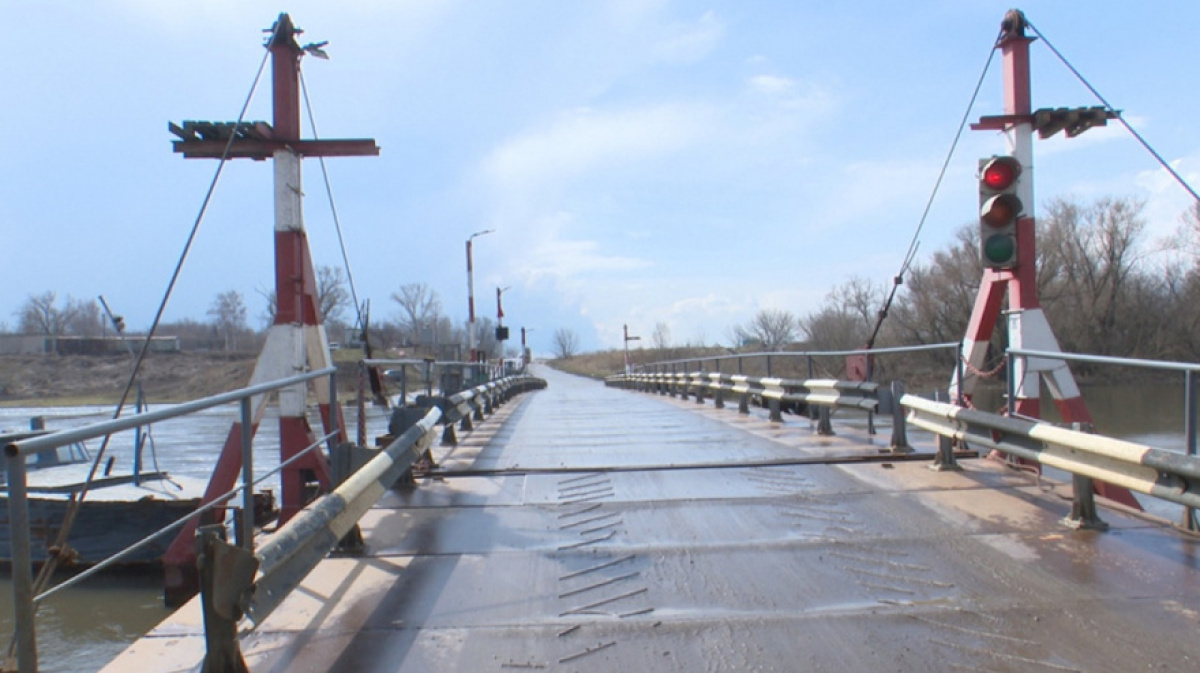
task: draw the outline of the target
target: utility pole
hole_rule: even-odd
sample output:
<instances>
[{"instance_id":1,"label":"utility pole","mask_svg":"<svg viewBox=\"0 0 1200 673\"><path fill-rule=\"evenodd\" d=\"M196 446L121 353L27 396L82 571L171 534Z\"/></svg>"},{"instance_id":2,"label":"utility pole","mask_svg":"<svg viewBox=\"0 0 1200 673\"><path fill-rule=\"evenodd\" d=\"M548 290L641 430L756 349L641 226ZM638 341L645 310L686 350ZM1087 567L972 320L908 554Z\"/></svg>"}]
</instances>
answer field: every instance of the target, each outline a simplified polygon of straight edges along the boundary
<instances>
[{"instance_id":1,"label":"utility pole","mask_svg":"<svg viewBox=\"0 0 1200 673\"><path fill-rule=\"evenodd\" d=\"M473 272L472 243L475 238L494 232L496 230L489 229L474 233L466 240L466 256L468 291L468 337L469 357L468 362L473 363L477 362L477 336L475 330L475 311L473 285Z\"/></svg>"},{"instance_id":2,"label":"utility pole","mask_svg":"<svg viewBox=\"0 0 1200 673\"><path fill-rule=\"evenodd\" d=\"M625 371L626 374L631 373L631 361L629 349L629 341L634 340L640 340L641 336L630 336L627 324L623 325L624 341Z\"/></svg>"}]
</instances>

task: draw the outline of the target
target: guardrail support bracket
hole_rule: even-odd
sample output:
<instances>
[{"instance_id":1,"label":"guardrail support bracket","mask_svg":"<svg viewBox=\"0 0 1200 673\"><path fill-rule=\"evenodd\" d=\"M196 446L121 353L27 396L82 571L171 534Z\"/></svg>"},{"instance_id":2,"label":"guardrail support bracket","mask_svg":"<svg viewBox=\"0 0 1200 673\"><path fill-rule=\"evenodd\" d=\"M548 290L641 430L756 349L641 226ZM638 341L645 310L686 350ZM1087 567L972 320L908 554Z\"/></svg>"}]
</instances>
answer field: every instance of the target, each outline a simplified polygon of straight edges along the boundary
<instances>
[{"instance_id":1,"label":"guardrail support bracket","mask_svg":"<svg viewBox=\"0 0 1200 673\"><path fill-rule=\"evenodd\" d=\"M196 544L206 645L206 654L201 673L248 673L248 669L243 659L237 635L237 623L243 615L242 596L252 584L259 561L247 550L227 543L225 525L201 526L197 533Z\"/></svg>"},{"instance_id":2,"label":"guardrail support bracket","mask_svg":"<svg viewBox=\"0 0 1200 673\"><path fill-rule=\"evenodd\" d=\"M832 426L831 419L831 411L829 407L821 405L818 409L818 413L817 434L823 436L835 436Z\"/></svg>"},{"instance_id":3,"label":"guardrail support bracket","mask_svg":"<svg viewBox=\"0 0 1200 673\"><path fill-rule=\"evenodd\" d=\"M1071 512L1062 522L1067 527L1078 530L1096 530L1103 531L1108 529L1109 525L1100 519L1098 513L1094 497L1094 484L1091 478L1073 473L1073 481L1074 499Z\"/></svg>"},{"instance_id":4,"label":"guardrail support bracket","mask_svg":"<svg viewBox=\"0 0 1200 673\"><path fill-rule=\"evenodd\" d=\"M934 462L929 468L935 471L960 471L963 469L958 464L954 454L955 440L945 436L937 436L937 452Z\"/></svg>"}]
</instances>

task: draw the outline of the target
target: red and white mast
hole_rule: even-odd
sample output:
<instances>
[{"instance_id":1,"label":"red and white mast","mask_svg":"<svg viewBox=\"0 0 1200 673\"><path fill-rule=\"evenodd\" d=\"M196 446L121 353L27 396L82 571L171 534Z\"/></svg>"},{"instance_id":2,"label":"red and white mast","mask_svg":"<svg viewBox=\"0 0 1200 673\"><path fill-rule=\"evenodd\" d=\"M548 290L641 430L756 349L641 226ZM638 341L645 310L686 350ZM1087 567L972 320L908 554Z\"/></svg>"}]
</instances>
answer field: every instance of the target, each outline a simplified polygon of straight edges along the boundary
<instances>
[{"instance_id":1,"label":"red and white mast","mask_svg":"<svg viewBox=\"0 0 1200 673\"><path fill-rule=\"evenodd\" d=\"M1024 206L1024 213L1016 219L1016 264L1007 269L985 268L962 348L966 366L960 392L957 377L951 377L951 399L970 398L978 381L1006 293L1008 297L1007 330L1009 347L1048 352L1062 352L1040 304L1036 278L1036 241L1035 237L1033 139L1035 116L1032 106L1029 46L1034 40L1025 34L1026 19L1019 10L1010 10L1005 17L997 47L1002 50L1004 79L1004 116L983 117L973 130L998 130L1004 133L1008 152L1021 166L1017 195ZM1061 417L1067 423L1092 424L1092 419L1071 371L1065 361L1040 358L1022 358L1015 361L1019 370L1010 373L1015 383L1015 400L1009 400L1010 413L1037 418L1041 416L1040 402L1041 382L1046 383ZM1133 507L1141 508L1127 489L1096 482L1096 493Z\"/></svg>"},{"instance_id":2,"label":"red and white mast","mask_svg":"<svg viewBox=\"0 0 1200 673\"><path fill-rule=\"evenodd\" d=\"M301 165L304 156L374 156L380 152L373 140L301 140L299 64L305 52L294 39L299 33L286 13L279 16L266 46L271 52L273 84L273 125L247 124L233 130L234 140L210 138L212 125L192 123L170 129L183 140L174 142L174 150L189 158L232 158L273 159L274 176L275 316L250 381L250 386L332 366L326 331L321 321L314 270L303 219ZM309 390L303 384L279 391L280 462L289 460L317 441L306 415ZM305 505L305 485L315 480L324 491L330 487L330 470L324 455L314 450L281 472L282 485L280 523L285 522ZM182 530L164 556L168 603L194 593L194 541L196 521ZM234 421L203 498L206 504L232 488L241 469L241 423ZM326 435L336 422L338 443L346 441L345 425L339 409L332 408L329 381L323 378L311 382ZM251 433L256 430L265 413L266 395L252 399L253 416Z\"/></svg>"}]
</instances>

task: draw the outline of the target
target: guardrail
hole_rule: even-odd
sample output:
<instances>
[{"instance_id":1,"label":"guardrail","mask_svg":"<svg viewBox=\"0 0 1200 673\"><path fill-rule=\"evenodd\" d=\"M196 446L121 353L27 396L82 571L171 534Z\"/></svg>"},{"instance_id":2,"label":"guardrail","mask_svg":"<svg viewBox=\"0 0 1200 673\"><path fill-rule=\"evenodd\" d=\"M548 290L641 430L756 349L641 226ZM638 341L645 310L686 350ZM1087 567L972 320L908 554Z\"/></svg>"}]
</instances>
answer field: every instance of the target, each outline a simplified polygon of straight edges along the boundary
<instances>
[{"instance_id":1,"label":"guardrail","mask_svg":"<svg viewBox=\"0 0 1200 673\"><path fill-rule=\"evenodd\" d=\"M1107 527L1098 517L1094 501L1092 481L1099 480L1192 508L1200 507L1200 458L1185 455L1130 442L1015 417L998 415L907 395L900 399L900 405L910 410L908 422L943 437L983 448L994 449L1066 471L1074 475L1074 503L1067 522L1074 527L1102 529Z\"/></svg>"},{"instance_id":2,"label":"guardrail","mask_svg":"<svg viewBox=\"0 0 1200 673\"><path fill-rule=\"evenodd\" d=\"M308 506L272 536L257 553L224 542L224 526L207 527L200 532L198 543L201 561L201 588L207 648L203 670L207 673L232 673L246 670L237 637L237 623L244 615L257 625L268 616L328 552L355 530L359 518L430 449L437 423L453 428L453 422L475 416L480 420L516 394L547 386L544 380L521 376L489 382L440 400L426 409L422 417L392 439L388 446L333 491Z\"/></svg>"},{"instance_id":3,"label":"guardrail","mask_svg":"<svg viewBox=\"0 0 1200 673\"><path fill-rule=\"evenodd\" d=\"M1007 375L1006 386L1009 399L1014 399L1017 393L1017 372L1026 369L1033 371L1047 368L1047 361L1070 362L1158 370L1182 374L1184 387L1184 430L1186 455L1195 458L1198 454L1197 446L1198 412L1197 377L1200 372L1200 365L1193 363L1176 362L1042 351L1014 348L1006 350L1007 364ZM1184 508L1181 528L1193 533L1200 533L1200 519L1195 506L1188 505ZM1016 366L1019 361L1026 366L1020 368Z\"/></svg>"},{"instance_id":4,"label":"guardrail","mask_svg":"<svg viewBox=\"0 0 1200 673\"><path fill-rule=\"evenodd\" d=\"M261 482L337 434L337 428L256 482L252 478L251 399L324 376L331 377L330 391L336 391L333 379L335 368L327 368L165 408L72 429L63 430L6 444L3 448L8 472L8 504L11 533L12 575L18 673L35 673L38 667L36 640L35 605L49 596L76 585L131 554L155 539L176 530L191 520L209 511L223 506L239 492L243 492L243 544L249 548L253 546L253 485ZM35 596L33 587L26 462L27 457L85 440L103 437L233 402L240 402L242 418L243 479L241 486L219 496L207 505L97 564L88 570L53 588Z\"/></svg>"}]
</instances>

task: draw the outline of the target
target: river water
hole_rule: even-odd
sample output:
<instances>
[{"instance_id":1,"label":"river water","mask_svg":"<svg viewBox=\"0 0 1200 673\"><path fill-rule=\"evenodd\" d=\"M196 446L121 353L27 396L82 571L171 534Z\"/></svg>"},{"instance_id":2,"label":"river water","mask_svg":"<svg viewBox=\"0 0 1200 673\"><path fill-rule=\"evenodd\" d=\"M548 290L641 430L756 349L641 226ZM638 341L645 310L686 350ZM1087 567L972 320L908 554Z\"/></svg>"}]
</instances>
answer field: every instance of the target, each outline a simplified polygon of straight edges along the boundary
<instances>
[{"instance_id":1,"label":"river water","mask_svg":"<svg viewBox=\"0 0 1200 673\"><path fill-rule=\"evenodd\" d=\"M40 670L44 673L84 673L96 671L171 613L163 604L161 573L126 570L102 575L43 602L39 608L37 630ZM184 418L155 424L151 432L153 451L148 448L143 456L144 470L160 469L172 474L207 480L233 421L239 416L233 405L206 410ZM32 416L43 416L48 429L59 429L90 424L111 419L112 407L0 408L0 430L26 430ZM277 414L270 408L253 443L256 479L278 466L278 443ZM113 475L128 474L132 470L134 441L131 432L115 435L105 454L114 458ZM6 648L14 627L10 571L4 570L0 577L0 638ZM369 438L386 431L387 411L372 408L368 412ZM269 478L260 488L271 488L278 495L278 479ZM354 437L354 412L348 408L346 420ZM94 455L101 444L92 440L87 446ZM309 419L315 429L320 427L319 420Z\"/></svg>"},{"instance_id":2,"label":"river water","mask_svg":"<svg viewBox=\"0 0 1200 673\"><path fill-rule=\"evenodd\" d=\"M41 670L47 673L95 671L170 613L161 603L161 581L157 574L125 572L100 576L81 587L44 601L38 615L38 642ZM1183 389L1181 383L1174 385L1132 385L1085 388L1084 393L1099 433L1180 452L1185 451ZM237 411L231 407L210 409L183 420L157 424L153 431L158 468L175 474L207 479ZM112 413L108 407L64 407L56 408L0 408L0 429L25 429L31 416L42 415L51 429L75 426L106 420ZM255 470L260 476L278 464L276 424L269 415L255 440ZM13 630L11 586L7 573L0 578L0 632L6 640ZM115 438L108 453L115 457L114 473L127 472L132 464L132 438L128 435ZM1178 519L1179 507L1143 498L1148 510L1161 516ZM386 411L374 409L368 412L369 437L386 429ZM999 391L982 391L975 397L978 407L991 410L1000 406ZM1055 417L1052 402L1045 400L1042 407L1048 419ZM150 456L145 457L146 469L155 468ZM354 428L351 411L346 420Z\"/></svg>"}]
</instances>

